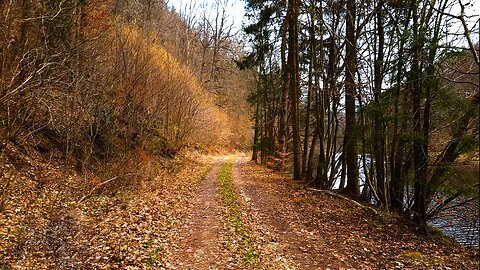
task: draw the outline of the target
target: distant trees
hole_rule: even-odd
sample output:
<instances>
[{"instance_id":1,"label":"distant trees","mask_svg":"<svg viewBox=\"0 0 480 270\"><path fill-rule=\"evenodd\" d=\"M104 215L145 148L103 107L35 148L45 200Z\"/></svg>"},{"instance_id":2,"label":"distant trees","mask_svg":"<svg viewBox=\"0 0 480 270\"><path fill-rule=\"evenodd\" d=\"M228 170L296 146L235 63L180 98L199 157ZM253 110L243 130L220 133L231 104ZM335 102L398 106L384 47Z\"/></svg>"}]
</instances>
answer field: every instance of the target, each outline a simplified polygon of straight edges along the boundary
<instances>
[{"instance_id":1,"label":"distant trees","mask_svg":"<svg viewBox=\"0 0 480 270\"><path fill-rule=\"evenodd\" d=\"M178 43L170 48L182 64L187 64L195 74L203 88L213 96L216 105L220 108L221 112L226 114L231 121L223 124L229 126L230 132L226 136L226 140L232 142L235 147L245 149L250 146L251 136L251 130L250 107L247 101L247 96L255 83L252 72L248 70L240 71L235 62L244 55L243 45L235 34L241 29L235 29L231 20L230 7L236 1L230 0L218 0L214 1L186 1L184 7L179 10L182 21L188 22L188 31L177 32ZM185 44L184 40L189 40L190 57L186 58L184 52Z\"/></svg>"},{"instance_id":2,"label":"distant trees","mask_svg":"<svg viewBox=\"0 0 480 270\"><path fill-rule=\"evenodd\" d=\"M282 157L290 157L294 178L303 178L322 188L337 188L349 195L375 203L423 223L437 213L433 209L443 208L454 200L440 200L441 204L435 206L434 198L448 196L444 188L455 189L448 192L458 200L470 184L456 182L448 176L458 157L478 153L478 129L473 128L478 116L478 46L471 36L478 36L477 15L466 15L466 3L446 0L431 2L426 1L396 2L329 1L313 0L299 3L299 14L292 17L296 1L263 0L249 2L250 25L245 28L253 49L244 62L250 64L266 82L257 87L257 95L264 92L267 84L271 103L261 99L251 99L257 111L255 115L256 131L269 130L269 132L256 132L255 151L259 150L262 162L283 168ZM452 64L459 55L468 58L473 65L460 67ZM463 107L448 102L447 96L462 100ZM452 70L465 74L452 79ZM297 86L300 90L298 96L293 95ZM297 55L299 60L295 62L290 56ZM465 82L467 73L474 75ZM447 107L451 114L441 113ZM281 74L281 80L277 77L268 74ZM296 68L297 76L291 76ZM298 36L298 47L294 41Z\"/></svg>"}]
</instances>

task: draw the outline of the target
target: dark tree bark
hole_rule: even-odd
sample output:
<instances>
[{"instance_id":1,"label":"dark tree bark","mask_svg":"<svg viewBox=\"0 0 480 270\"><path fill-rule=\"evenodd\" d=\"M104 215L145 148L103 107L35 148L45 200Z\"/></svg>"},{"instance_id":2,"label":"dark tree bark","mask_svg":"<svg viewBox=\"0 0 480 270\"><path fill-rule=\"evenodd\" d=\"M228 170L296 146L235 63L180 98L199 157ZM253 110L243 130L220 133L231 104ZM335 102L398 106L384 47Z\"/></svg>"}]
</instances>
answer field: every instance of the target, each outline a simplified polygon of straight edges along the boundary
<instances>
[{"instance_id":1,"label":"dark tree bark","mask_svg":"<svg viewBox=\"0 0 480 270\"><path fill-rule=\"evenodd\" d=\"M288 115L289 76L287 71L286 48L288 25L289 20L288 15L284 20L283 25L281 31L281 52L282 78L282 87L281 100L279 120L279 134L278 138L279 144L279 153L277 154L280 161L280 170L283 170L285 166L285 160L287 152L287 131L288 121L287 123Z\"/></svg>"},{"instance_id":2,"label":"dark tree bark","mask_svg":"<svg viewBox=\"0 0 480 270\"><path fill-rule=\"evenodd\" d=\"M256 101L255 114L255 118L254 137L252 159L253 161L257 162L258 160L259 141L260 133L260 114L259 110L260 110L258 101Z\"/></svg>"},{"instance_id":3,"label":"dark tree bark","mask_svg":"<svg viewBox=\"0 0 480 270\"><path fill-rule=\"evenodd\" d=\"M289 76L289 88L290 106L291 122L293 134L293 175L294 179L301 179L301 166L300 162L301 156L300 146L301 147L299 118L299 101L300 89L299 85L298 52L298 18L300 6L300 0L288 0L288 9L287 13L289 34L288 39L288 50L287 69Z\"/></svg>"},{"instance_id":4,"label":"dark tree bark","mask_svg":"<svg viewBox=\"0 0 480 270\"><path fill-rule=\"evenodd\" d=\"M412 1L413 27L413 46L412 50L413 56L410 82L411 86L412 98L413 128L414 135L413 146L414 174L414 203L412 209L415 220L424 222L426 213L425 204L426 197L427 164L428 160L425 151L425 140L422 128L422 104L421 106L422 92L420 78L420 63L422 56L423 35L422 30L419 26L418 5L416 0Z\"/></svg>"},{"instance_id":5,"label":"dark tree bark","mask_svg":"<svg viewBox=\"0 0 480 270\"><path fill-rule=\"evenodd\" d=\"M315 150L319 137L318 132L314 132L308 156L307 169L306 174L306 178L307 180L311 180L313 177L314 162L315 156Z\"/></svg>"},{"instance_id":6,"label":"dark tree bark","mask_svg":"<svg viewBox=\"0 0 480 270\"><path fill-rule=\"evenodd\" d=\"M406 181L404 176L406 171L409 169L410 163L405 160L405 155L407 144L405 140L401 138L400 134L406 129L406 121L402 120L400 123L400 114L404 114L404 110L400 108L400 101L403 77L405 73L405 62L403 57L399 57L396 67L394 106L393 119L393 128L392 141L390 149L390 174L391 178L390 189L390 205L392 211L398 214L402 214L404 205L404 188ZM403 25L403 29L407 29L412 14L412 10L408 8ZM405 39L399 39L399 56L403 55L405 51ZM407 94L403 95L403 99L407 100Z\"/></svg>"},{"instance_id":7,"label":"dark tree bark","mask_svg":"<svg viewBox=\"0 0 480 270\"><path fill-rule=\"evenodd\" d=\"M345 104L346 116L345 139L345 153L347 173L347 183L344 192L351 197L356 198L359 196L358 174L358 160L357 137L356 133L357 129L355 106L356 86L355 82L356 66L356 46L355 29L356 13L355 0L347 0L346 31L346 55L345 62L346 66L345 75Z\"/></svg>"},{"instance_id":8,"label":"dark tree bark","mask_svg":"<svg viewBox=\"0 0 480 270\"><path fill-rule=\"evenodd\" d=\"M387 201L388 195L385 183L385 171L384 167L385 159L384 160L385 146L384 121L382 116L383 112L380 107L380 102L382 89L383 75L384 49L384 45L385 41L384 34L383 5L383 1L379 0L376 12L377 22L377 28L378 44L377 55L374 67L374 102L376 106L374 121L375 128L374 135L375 166L378 195L381 202L384 206L388 206Z\"/></svg>"},{"instance_id":9,"label":"dark tree bark","mask_svg":"<svg viewBox=\"0 0 480 270\"><path fill-rule=\"evenodd\" d=\"M313 85L313 74L315 66L314 62L316 58L315 55L316 50L315 33L315 15L316 11L315 6L315 0L312 4L312 11L310 15L310 25L309 29L310 41L309 60L308 83L308 90L307 97L305 126L303 152L301 178L304 179L307 177L307 164L308 156L307 158L308 150L308 146L310 135L310 116L312 99Z\"/></svg>"}]
</instances>

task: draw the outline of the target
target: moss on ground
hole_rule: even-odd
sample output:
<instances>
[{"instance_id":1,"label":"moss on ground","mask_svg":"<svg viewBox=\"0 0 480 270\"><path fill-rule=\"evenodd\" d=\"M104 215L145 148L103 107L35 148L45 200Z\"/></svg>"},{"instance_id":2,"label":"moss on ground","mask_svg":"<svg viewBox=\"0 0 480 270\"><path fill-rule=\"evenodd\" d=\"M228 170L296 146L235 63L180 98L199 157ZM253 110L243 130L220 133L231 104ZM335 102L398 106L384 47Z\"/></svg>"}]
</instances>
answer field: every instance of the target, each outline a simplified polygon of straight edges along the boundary
<instances>
[{"instance_id":1,"label":"moss on ground","mask_svg":"<svg viewBox=\"0 0 480 270\"><path fill-rule=\"evenodd\" d=\"M438 228L432 226L428 226L428 231L431 236L431 238L443 244L448 245L450 246L455 245L455 240L454 240L450 237L444 233Z\"/></svg>"},{"instance_id":2,"label":"moss on ground","mask_svg":"<svg viewBox=\"0 0 480 270\"><path fill-rule=\"evenodd\" d=\"M415 251L409 251L404 253L401 255L405 258L411 259L420 260L422 259L423 255L421 252Z\"/></svg>"},{"instance_id":3,"label":"moss on ground","mask_svg":"<svg viewBox=\"0 0 480 270\"><path fill-rule=\"evenodd\" d=\"M221 167L218 177L220 184L220 193L224 204L227 210L227 212L229 223L234 228L236 236L239 240L239 250L243 252L243 263L250 268L257 268L258 264L258 257L254 248L250 230L246 226L242 217L241 207L238 201L235 191L232 176L232 166L235 160L230 160Z\"/></svg>"}]
</instances>

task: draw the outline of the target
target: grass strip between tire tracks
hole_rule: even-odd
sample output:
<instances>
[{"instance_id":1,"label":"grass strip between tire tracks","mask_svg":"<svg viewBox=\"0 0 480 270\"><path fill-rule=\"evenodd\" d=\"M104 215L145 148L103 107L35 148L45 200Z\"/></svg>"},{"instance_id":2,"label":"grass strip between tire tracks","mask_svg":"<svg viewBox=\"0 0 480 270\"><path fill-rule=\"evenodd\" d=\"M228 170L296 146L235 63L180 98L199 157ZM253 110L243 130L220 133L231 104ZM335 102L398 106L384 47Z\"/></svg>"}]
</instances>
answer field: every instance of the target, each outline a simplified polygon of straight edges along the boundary
<instances>
[{"instance_id":1,"label":"grass strip between tire tracks","mask_svg":"<svg viewBox=\"0 0 480 270\"><path fill-rule=\"evenodd\" d=\"M246 226L242 217L242 211L235 192L232 174L232 167L235 160L231 159L222 165L218 177L220 184L220 193L224 204L227 210L229 225L234 227L236 236L239 241L239 250L243 252L243 263L252 267L258 266L258 257L255 251L251 237L251 232Z\"/></svg>"}]
</instances>

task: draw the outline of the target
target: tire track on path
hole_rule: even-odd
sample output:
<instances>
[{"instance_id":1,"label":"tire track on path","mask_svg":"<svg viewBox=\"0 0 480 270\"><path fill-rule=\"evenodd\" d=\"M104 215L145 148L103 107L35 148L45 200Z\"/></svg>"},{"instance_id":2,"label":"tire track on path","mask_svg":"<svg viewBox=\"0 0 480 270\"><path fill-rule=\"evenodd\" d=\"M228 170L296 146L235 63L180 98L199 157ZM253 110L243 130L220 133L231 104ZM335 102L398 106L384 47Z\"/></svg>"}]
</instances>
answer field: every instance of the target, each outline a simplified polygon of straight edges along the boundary
<instances>
[{"instance_id":1,"label":"tire track on path","mask_svg":"<svg viewBox=\"0 0 480 270\"><path fill-rule=\"evenodd\" d=\"M243 199L247 213L251 220L251 226L257 241L258 250L265 256L262 262L266 269L344 269L345 265L339 260L332 256L325 256L326 249L322 246L322 241L316 237L317 233L313 231L311 227L306 225L304 220L299 220L297 216L286 210L289 209L293 211L298 210L291 204L294 200L289 192L283 188L282 182L276 180L272 178L263 182L247 177L243 171L243 166L247 166L245 157L236 162L234 169L234 180L240 195Z\"/></svg>"},{"instance_id":2,"label":"tire track on path","mask_svg":"<svg viewBox=\"0 0 480 270\"><path fill-rule=\"evenodd\" d=\"M224 226L224 216L218 194L218 173L222 165L226 161L222 158L215 158L214 164L212 169L201 183L196 197L192 199L192 204L189 210L189 217L181 230L182 239L180 239L179 248L180 253L178 255L176 269L225 269L231 259L231 257L225 249L223 244Z\"/></svg>"}]
</instances>

